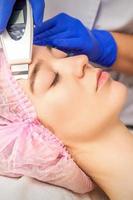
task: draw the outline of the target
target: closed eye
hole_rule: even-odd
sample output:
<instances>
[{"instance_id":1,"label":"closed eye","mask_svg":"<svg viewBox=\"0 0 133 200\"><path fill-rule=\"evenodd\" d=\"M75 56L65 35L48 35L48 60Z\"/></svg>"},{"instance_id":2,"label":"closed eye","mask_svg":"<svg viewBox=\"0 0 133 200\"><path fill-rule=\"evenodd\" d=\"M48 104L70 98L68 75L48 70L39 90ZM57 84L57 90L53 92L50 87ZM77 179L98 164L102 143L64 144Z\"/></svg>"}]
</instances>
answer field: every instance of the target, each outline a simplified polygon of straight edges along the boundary
<instances>
[{"instance_id":1,"label":"closed eye","mask_svg":"<svg viewBox=\"0 0 133 200\"><path fill-rule=\"evenodd\" d=\"M56 72L53 80L50 86L50 87L54 86L58 83L59 79L59 74L57 73Z\"/></svg>"}]
</instances>

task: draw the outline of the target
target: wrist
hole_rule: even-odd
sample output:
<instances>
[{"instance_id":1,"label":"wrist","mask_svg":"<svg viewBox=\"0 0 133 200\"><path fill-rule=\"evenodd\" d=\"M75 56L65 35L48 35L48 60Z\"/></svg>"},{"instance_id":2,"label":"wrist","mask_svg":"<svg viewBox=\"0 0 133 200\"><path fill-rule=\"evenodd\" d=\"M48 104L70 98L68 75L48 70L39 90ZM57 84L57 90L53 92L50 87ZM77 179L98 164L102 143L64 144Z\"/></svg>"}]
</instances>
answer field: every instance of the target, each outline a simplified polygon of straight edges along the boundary
<instances>
[{"instance_id":1,"label":"wrist","mask_svg":"<svg viewBox=\"0 0 133 200\"><path fill-rule=\"evenodd\" d=\"M100 52L97 58L92 60L91 61L103 66L107 67L111 67L115 62L117 58L117 45L115 40L111 33L107 31L102 30L98 30L94 29L91 31L93 35L96 39L99 45L100 51Z\"/></svg>"}]
</instances>

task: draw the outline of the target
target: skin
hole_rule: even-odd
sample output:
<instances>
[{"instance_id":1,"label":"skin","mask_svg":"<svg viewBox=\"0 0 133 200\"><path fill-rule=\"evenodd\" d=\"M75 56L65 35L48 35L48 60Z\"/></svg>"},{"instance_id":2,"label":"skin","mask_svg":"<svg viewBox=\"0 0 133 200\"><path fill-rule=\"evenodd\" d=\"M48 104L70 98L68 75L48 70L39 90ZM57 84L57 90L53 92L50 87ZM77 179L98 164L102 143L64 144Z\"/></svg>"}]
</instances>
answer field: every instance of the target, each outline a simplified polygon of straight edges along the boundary
<instances>
[{"instance_id":1,"label":"skin","mask_svg":"<svg viewBox=\"0 0 133 200\"><path fill-rule=\"evenodd\" d=\"M133 52L132 54L133 50L133 34L126 34L122 33L112 32L112 34L117 44L118 48L118 52L116 62L113 64L112 69L115 71L123 73L127 75L132 76L133 74Z\"/></svg>"},{"instance_id":2,"label":"skin","mask_svg":"<svg viewBox=\"0 0 133 200\"><path fill-rule=\"evenodd\" d=\"M106 80L101 84L97 84L99 70L90 65L88 58L84 55L69 57L64 53L55 49L49 49L45 47L40 47L34 46L32 62L29 67L29 80L19 80L19 82L34 105L39 119L43 125L52 130L54 134L62 140L79 166L101 187L111 200L118 200L133 199L133 194L132 190L133 180L132 172L133 166L133 161L132 157L133 153L133 139L131 135L119 120L119 114L124 104L127 95L127 91L124 85L115 81L108 75ZM39 70L34 81L34 87L31 88L31 81L33 84L33 72L37 64L39 66ZM58 72L58 77L55 76Z\"/></svg>"},{"instance_id":3,"label":"skin","mask_svg":"<svg viewBox=\"0 0 133 200\"><path fill-rule=\"evenodd\" d=\"M58 50L54 49L50 50L45 47L39 47L35 46L33 52L33 57L31 65L29 67L29 78L26 82L24 80L26 93L27 93L35 106L38 116L42 123L46 126L51 127L55 133L60 133L64 135L68 135L69 142L72 141L71 135L75 135L76 135L76 140L80 140L82 139L77 137L77 131L90 138L95 136L93 134L88 136L88 131L97 134L104 129L105 124L108 124L110 119L118 115L125 100L123 93L126 89L123 85L115 81L113 81L110 77L102 89L97 89L97 74L100 69L97 69L90 65L87 56L81 55L79 56L69 57L64 53ZM30 86L30 81L32 72L37 64L41 61L38 60L42 60L42 64L40 64L40 70L37 75L34 85L34 92L31 91ZM56 84L50 86L54 80L56 72L59 74L59 79ZM84 140L87 139L83 136ZM122 102L120 104L120 98ZM114 101L116 102L114 106ZM74 137L75 142L75 136Z\"/></svg>"}]
</instances>

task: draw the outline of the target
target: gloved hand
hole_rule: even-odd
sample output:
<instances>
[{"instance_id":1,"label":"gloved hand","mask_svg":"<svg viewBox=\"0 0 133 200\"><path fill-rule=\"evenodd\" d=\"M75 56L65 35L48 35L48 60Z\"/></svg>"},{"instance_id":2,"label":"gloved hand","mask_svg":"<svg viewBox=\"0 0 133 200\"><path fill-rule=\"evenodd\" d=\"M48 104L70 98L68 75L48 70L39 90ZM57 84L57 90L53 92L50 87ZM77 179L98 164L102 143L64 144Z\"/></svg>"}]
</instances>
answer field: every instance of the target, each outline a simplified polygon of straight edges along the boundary
<instances>
[{"instance_id":1,"label":"gloved hand","mask_svg":"<svg viewBox=\"0 0 133 200\"><path fill-rule=\"evenodd\" d=\"M91 31L86 28L78 19L74 18L63 13L62 13L58 15L36 27L34 33L34 44L41 45L49 45L57 48L68 53L72 53L76 55L80 54L84 54L88 56L90 60L91 61L104 66L108 67L112 65L115 61L116 60L117 48L116 43L113 37L109 32L102 30L93 30Z\"/></svg>"},{"instance_id":2,"label":"gloved hand","mask_svg":"<svg viewBox=\"0 0 133 200\"><path fill-rule=\"evenodd\" d=\"M3 32L7 25L9 19L12 12L13 7L16 1L17 0L0 0L0 33ZM37 24L41 23L43 19L43 15L45 4L44 0L30 0L31 5L33 10L34 22L36 24Z\"/></svg>"}]
</instances>

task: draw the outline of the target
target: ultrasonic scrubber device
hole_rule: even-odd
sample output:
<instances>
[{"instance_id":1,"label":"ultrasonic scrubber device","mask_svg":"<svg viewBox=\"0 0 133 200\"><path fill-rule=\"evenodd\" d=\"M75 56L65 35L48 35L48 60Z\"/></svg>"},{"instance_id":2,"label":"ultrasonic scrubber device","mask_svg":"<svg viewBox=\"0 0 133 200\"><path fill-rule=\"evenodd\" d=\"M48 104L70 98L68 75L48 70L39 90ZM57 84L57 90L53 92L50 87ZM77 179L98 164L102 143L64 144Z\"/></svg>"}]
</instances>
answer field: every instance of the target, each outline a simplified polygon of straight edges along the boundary
<instances>
[{"instance_id":1,"label":"ultrasonic scrubber device","mask_svg":"<svg viewBox=\"0 0 133 200\"><path fill-rule=\"evenodd\" d=\"M28 65L31 61L32 54L33 34L33 22L32 11L31 6L28 0L17 0L15 4L10 18L6 29L0 36L1 40L2 47L5 55L8 62L11 66L12 74L14 75L15 79L27 79L28 77Z\"/></svg>"}]
</instances>

